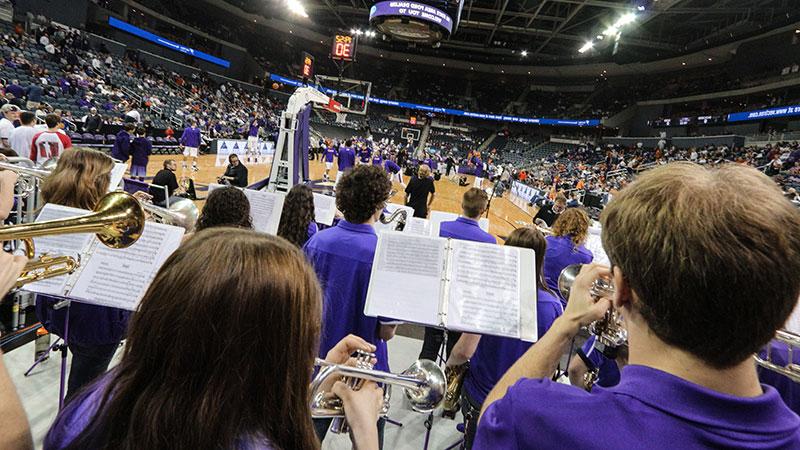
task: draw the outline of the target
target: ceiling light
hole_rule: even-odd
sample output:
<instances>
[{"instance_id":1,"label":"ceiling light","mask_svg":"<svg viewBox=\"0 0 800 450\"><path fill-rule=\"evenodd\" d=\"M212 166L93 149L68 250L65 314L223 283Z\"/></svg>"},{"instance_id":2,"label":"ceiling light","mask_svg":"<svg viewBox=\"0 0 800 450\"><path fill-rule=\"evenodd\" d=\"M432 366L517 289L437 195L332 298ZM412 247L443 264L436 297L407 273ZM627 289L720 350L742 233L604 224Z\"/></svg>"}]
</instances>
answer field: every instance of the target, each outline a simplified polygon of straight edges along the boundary
<instances>
[{"instance_id":1,"label":"ceiling light","mask_svg":"<svg viewBox=\"0 0 800 450\"><path fill-rule=\"evenodd\" d=\"M636 18L636 14L632 12L631 12L624 15L615 23L615 27L619 28L630 23L634 22Z\"/></svg>"},{"instance_id":2,"label":"ceiling light","mask_svg":"<svg viewBox=\"0 0 800 450\"><path fill-rule=\"evenodd\" d=\"M610 26L605 30L601 33L605 36L612 36L616 35L619 31L618 27L616 26Z\"/></svg>"},{"instance_id":3,"label":"ceiling light","mask_svg":"<svg viewBox=\"0 0 800 450\"><path fill-rule=\"evenodd\" d=\"M528 54L527 50L522 50L521 52L521 56L524 57L526 57Z\"/></svg>"},{"instance_id":4,"label":"ceiling light","mask_svg":"<svg viewBox=\"0 0 800 450\"><path fill-rule=\"evenodd\" d=\"M578 51L580 54L584 53L592 48L594 44L592 41L587 41Z\"/></svg>"},{"instance_id":5,"label":"ceiling light","mask_svg":"<svg viewBox=\"0 0 800 450\"><path fill-rule=\"evenodd\" d=\"M287 0L286 6L289 11L293 13L301 16L307 18L308 16L302 3L298 0Z\"/></svg>"},{"instance_id":6,"label":"ceiling light","mask_svg":"<svg viewBox=\"0 0 800 450\"><path fill-rule=\"evenodd\" d=\"M596 38L598 40L603 40L605 36L601 34L599 35L597 35Z\"/></svg>"},{"instance_id":7,"label":"ceiling light","mask_svg":"<svg viewBox=\"0 0 800 450\"><path fill-rule=\"evenodd\" d=\"M350 30L351 34L356 34L357 30L353 28Z\"/></svg>"},{"instance_id":8,"label":"ceiling light","mask_svg":"<svg viewBox=\"0 0 800 450\"><path fill-rule=\"evenodd\" d=\"M686 62L682 62L682 65L685 66L686 66Z\"/></svg>"},{"instance_id":9,"label":"ceiling light","mask_svg":"<svg viewBox=\"0 0 800 450\"><path fill-rule=\"evenodd\" d=\"M639 5L638 7L637 5L637 10L639 11L643 11L645 10L645 6L643 5Z\"/></svg>"},{"instance_id":10,"label":"ceiling light","mask_svg":"<svg viewBox=\"0 0 800 450\"><path fill-rule=\"evenodd\" d=\"M708 61L712 61L714 59L710 57L709 56Z\"/></svg>"}]
</instances>

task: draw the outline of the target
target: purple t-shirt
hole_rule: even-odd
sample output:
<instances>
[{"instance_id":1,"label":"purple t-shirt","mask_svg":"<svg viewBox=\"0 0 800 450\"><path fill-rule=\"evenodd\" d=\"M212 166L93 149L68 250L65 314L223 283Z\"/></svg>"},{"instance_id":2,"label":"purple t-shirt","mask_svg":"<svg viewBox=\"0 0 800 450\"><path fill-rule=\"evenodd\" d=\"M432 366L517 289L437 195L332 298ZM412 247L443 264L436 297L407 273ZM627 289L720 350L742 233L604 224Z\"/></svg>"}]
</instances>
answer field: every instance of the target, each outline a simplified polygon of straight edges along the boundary
<instances>
[{"instance_id":1,"label":"purple t-shirt","mask_svg":"<svg viewBox=\"0 0 800 450\"><path fill-rule=\"evenodd\" d=\"M546 236L547 248L544 261L544 276L547 286L554 292L560 295L558 289L558 279L562 270L569 265L574 264L587 264L592 262L593 258L591 251L580 245L577 249L569 236ZM565 303L566 299L562 299L562 303Z\"/></svg>"},{"instance_id":2,"label":"purple t-shirt","mask_svg":"<svg viewBox=\"0 0 800 450\"><path fill-rule=\"evenodd\" d=\"M383 159L379 152L375 152L372 158L372 165L381 166L382 166L383 162Z\"/></svg>"},{"instance_id":3,"label":"purple t-shirt","mask_svg":"<svg viewBox=\"0 0 800 450\"><path fill-rule=\"evenodd\" d=\"M336 153L335 149L331 147L326 147L324 151L325 162L333 163L334 157Z\"/></svg>"},{"instance_id":4,"label":"purple t-shirt","mask_svg":"<svg viewBox=\"0 0 800 450\"><path fill-rule=\"evenodd\" d=\"M181 144L187 147L194 148L199 148L201 140L200 130L195 127L187 127L184 131L180 140Z\"/></svg>"},{"instance_id":5,"label":"purple t-shirt","mask_svg":"<svg viewBox=\"0 0 800 450\"><path fill-rule=\"evenodd\" d=\"M440 237L487 243L496 244L496 240L493 236L481 229L477 221L464 217L460 217L454 221L441 222L439 234Z\"/></svg>"},{"instance_id":6,"label":"purple t-shirt","mask_svg":"<svg viewBox=\"0 0 800 450\"><path fill-rule=\"evenodd\" d=\"M59 413L44 439L43 450L59 450L65 448L83 432L96 414L105 389L114 374L112 370L80 393L68 403ZM250 436L239 438L234 449L239 450L270 450L274 449L268 438Z\"/></svg>"},{"instance_id":7,"label":"purple t-shirt","mask_svg":"<svg viewBox=\"0 0 800 450\"><path fill-rule=\"evenodd\" d=\"M473 157L473 164L475 165L474 174L477 177L483 177L483 163L481 159L477 157Z\"/></svg>"},{"instance_id":8,"label":"purple t-shirt","mask_svg":"<svg viewBox=\"0 0 800 450\"><path fill-rule=\"evenodd\" d=\"M463 388L471 399L477 404L482 404L491 390L505 373L534 343L511 338L485 335L481 337L477 348L470 361L470 367L464 382ZM540 338L544 335L558 317L563 314L563 308L559 299L546 291L538 288L537 295L537 318L538 334Z\"/></svg>"},{"instance_id":9,"label":"purple t-shirt","mask_svg":"<svg viewBox=\"0 0 800 450\"><path fill-rule=\"evenodd\" d=\"M262 125L262 121L259 119L252 119L249 126L248 136L253 137L257 137L258 135L259 130Z\"/></svg>"},{"instance_id":10,"label":"purple t-shirt","mask_svg":"<svg viewBox=\"0 0 800 450\"><path fill-rule=\"evenodd\" d=\"M361 163L369 163L372 153L372 149L368 147L367 147L360 149L358 152L360 159Z\"/></svg>"},{"instance_id":11,"label":"purple t-shirt","mask_svg":"<svg viewBox=\"0 0 800 450\"><path fill-rule=\"evenodd\" d=\"M621 382L613 388L595 387L591 393L546 379L523 379L511 387L503 398L490 405L481 418L473 449L645 449L649 450L752 449L800 449L800 418L786 406L774 388L763 385L764 394L753 398L743 398L719 393L650 367L631 365L623 368Z\"/></svg>"},{"instance_id":12,"label":"purple t-shirt","mask_svg":"<svg viewBox=\"0 0 800 450\"><path fill-rule=\"evenodd\" d=\"M147 166L152 149L152 143L144 137L139 136L139 137L134 138L130 145L130 150L132 165L135 166Z\"/></svg>"},{"instance_id":13,"label":"purple t-shirt","mask_svg":"<svg viewBox=\"0 0 800 450\"><path fill-rule=\"evenodd\" d=\"M318 232L304 245L303 250L314 268L323 289L323 303L322 326L319 356L323 357L343 338L349 334L354 334L376 345L377 370L389 371L386 342L378 337L379 318L365 316L363 312L377 241L377 236L373 227L367 224L355 224L342 220L335 226Z\"/></svg>"},{"instance_id":14,"label":"purple t-shirt","mask_svg":"<svg viewBox=\"0 0 800 450\"><path fill-rule=\"evenodd\" d=\"M398 173L401 169L395 162L390 160L386 160L384 163L384 167L387 173L394 174Z\"/></svg>"},{"instance_id":15,"label":"purple t-shirt","mask_svg":"<svg viewBox=\"0 0 800 450\"><path fill-rule=\"evenodd\" d=\"M355 153L353 149L348 147L344 147L340 149L338 157L338 170L343 172L349 170L355 166Z\"/></svg>"}]
</instances>

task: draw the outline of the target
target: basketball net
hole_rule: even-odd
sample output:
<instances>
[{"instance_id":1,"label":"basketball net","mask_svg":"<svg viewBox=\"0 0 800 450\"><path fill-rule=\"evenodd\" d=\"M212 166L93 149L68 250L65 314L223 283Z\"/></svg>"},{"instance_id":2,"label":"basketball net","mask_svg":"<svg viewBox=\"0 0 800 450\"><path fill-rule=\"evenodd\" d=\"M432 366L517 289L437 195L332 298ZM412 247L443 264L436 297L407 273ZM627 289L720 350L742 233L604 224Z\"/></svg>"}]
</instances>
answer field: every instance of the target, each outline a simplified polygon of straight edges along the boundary
<instances>
[{"instance_id":1,"label":"basketball net","mask_svg":"<svg viewBox=\"0 0 800 450\"><path fill-rule=\"evenodd\" d=\"M342 124L346 123L346 118L347 114L342 112L338 112L340 113L335 113L336 117L336 123L338 124Z\"/></svg>"}]
</instances>

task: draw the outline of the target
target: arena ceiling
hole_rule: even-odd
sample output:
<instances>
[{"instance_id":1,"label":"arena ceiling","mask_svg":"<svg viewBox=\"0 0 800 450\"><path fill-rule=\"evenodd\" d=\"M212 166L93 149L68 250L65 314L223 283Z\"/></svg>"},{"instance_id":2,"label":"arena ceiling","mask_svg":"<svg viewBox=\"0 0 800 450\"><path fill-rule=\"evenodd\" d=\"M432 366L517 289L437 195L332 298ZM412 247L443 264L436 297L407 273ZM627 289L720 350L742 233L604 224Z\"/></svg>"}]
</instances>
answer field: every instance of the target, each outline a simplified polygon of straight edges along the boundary
<instances>
[{"instance_id":1,"label":"arena ceiling","mask_svg":"<svg viewBox=\"0 0 800 450\"><path fill-rule=\"evenodd\" d=\"M388 50L440 56L470 61L509 64L561 64L570 63L651 61L697 51L761 33L799 20L800 12L796 0L465 0L457 33L438 48L383 40L378 36L368 44ZM305 19L292 18L280 8L266 7L263 0L225 0L251 13L259 13L271 18L284 14L287 18L324 33L368 27L367 18L373 0L301 0L309 16ZM624 28L618 43L613 39L596 40L599 35L623 15L632 12L637 14L637 20ZM595 40L594 48L581 54L577 51L589 40Z\"/></svg>"}]
</instances>

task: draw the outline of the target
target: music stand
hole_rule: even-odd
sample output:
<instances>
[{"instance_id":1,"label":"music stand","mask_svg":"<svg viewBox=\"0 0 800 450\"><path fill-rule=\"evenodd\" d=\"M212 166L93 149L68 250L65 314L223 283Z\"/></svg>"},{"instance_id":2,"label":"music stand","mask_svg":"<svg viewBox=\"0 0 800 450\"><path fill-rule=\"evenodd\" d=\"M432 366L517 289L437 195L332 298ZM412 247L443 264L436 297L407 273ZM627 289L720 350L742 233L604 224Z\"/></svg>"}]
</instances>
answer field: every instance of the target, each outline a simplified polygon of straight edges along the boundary
<instances>
[{"instance_id":1,"label":"music stand","mask_svg":"<svg viewBox=\"0 0 800 450\"><path fill-rule=\"evenodd\" d=\"M24 374L25 378L29 376L35 367L48 358L51 351L61 351L61 357L60 379L59 396L59 411L63 409L66 390L66 380L68 352L69 318L69 308L72 301L65 299L53 305L52 309L57 310L57 309L66 308L66 313L63 338L59 337L34 363Z\"/></svg>"}]
</instances>

